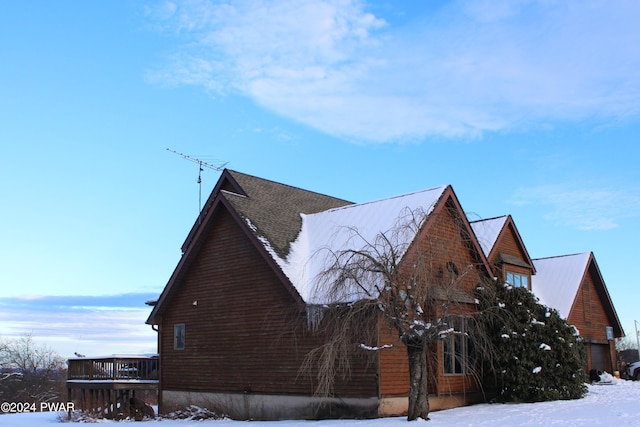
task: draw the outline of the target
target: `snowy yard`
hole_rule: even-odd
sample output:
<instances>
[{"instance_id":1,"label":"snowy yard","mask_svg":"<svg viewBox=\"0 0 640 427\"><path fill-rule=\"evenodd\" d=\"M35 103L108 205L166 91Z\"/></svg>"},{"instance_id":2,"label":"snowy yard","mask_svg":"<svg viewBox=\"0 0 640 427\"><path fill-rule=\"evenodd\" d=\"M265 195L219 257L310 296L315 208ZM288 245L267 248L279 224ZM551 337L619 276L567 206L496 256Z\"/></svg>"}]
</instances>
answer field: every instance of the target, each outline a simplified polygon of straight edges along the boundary
<instances>
[{"instance_id":1,"label":"snowy yard","mask_svg":"<svg viewBox=\"0 0 640 427\"><path fill-rule=\"evenodd\" d=\"M251 422L252 427L362 427L366 426L395 427L419 424L426 426L471 426L494 427L531 426L611 426L640 427L640 382L623 381L619 380L610 385L590 385L588 395L581 400L548 402L529 404L484 404L432 413L430 422L420 421L409 423L403 418L389 418L370 420L281 421L267 422ZM54 423L58 423L58 414L54 412L41 413L0 415L0 426L23 427L49 427ZM163 420L161 421L149 421L147 425L159 422L161 427L188 427L192 426L231 427L244 427L248 422L225 420L196 421L180 420ZM119 422L103 420L100 424L116 424Z\"/></svg>"}]
</instances>

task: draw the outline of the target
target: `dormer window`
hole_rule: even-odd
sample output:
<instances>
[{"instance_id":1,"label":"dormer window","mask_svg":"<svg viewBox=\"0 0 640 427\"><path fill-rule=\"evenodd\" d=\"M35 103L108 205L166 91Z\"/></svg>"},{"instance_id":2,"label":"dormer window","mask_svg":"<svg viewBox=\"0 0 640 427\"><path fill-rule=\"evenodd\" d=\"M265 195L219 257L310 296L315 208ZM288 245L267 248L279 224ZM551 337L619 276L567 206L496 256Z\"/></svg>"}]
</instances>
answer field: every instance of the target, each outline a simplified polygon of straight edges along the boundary
<instances>
[{"instance_id":1,"label":"dormer window","mask_svg":"<svg viewBox=\"0 0 640 427\"><path fill-rule=\"evenodd\" d=\"M506 276L506 282L516 287L522 287L529 288L529 276L527 275L507 271Z\"/></svg>"}]
</instances>

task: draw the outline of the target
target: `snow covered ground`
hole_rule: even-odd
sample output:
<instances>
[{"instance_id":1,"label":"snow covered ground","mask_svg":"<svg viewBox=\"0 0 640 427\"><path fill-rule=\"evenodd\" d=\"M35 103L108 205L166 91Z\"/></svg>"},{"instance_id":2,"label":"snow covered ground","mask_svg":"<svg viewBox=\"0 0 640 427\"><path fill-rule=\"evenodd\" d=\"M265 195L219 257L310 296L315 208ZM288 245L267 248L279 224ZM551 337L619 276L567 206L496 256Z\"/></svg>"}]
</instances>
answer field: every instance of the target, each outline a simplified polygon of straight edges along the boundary
<instances>
[{"instance_id":1,"label":"snow covered ground","mask_svg":"<svg viewBox=\"0 0 640 427\"><path fill-rule=\"evenodd\" d=\"M635 382L618 380L609 385L590 385L588 395L581 400L548 402L529 404L485 404L431 413L431 420L409 423L403 418L388 418L372 420L279 421L267 422L251 422L250 427L391 427L410 426L418 424L426 427L451 426L504 427L521 426L610 426L640 427L640 382ZM0 426L23 427L50 427L59 421L59 415L54 412L0 415ZM249 427L248 422L225 420L192 421L184 420L149 421L146 425L155 425L160 421L159 427ZM102 420L100 424L114 425L119 422Z\"/></svg>"}]
</instances>

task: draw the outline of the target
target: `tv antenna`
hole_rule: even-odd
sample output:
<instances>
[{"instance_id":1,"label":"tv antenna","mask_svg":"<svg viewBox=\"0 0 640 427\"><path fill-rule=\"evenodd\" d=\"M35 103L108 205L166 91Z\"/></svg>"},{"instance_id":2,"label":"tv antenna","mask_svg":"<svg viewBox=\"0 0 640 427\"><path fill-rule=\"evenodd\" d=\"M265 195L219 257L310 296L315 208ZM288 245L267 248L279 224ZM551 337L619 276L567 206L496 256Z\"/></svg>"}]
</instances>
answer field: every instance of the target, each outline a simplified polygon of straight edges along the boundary
<instances>
[{"instance_id":1,"label":"tv antenna","mask_svg":"<svg viewBox=\"0 0 640 427\"><path fill-rule=\"evenodd\" d=\"M198 212L200 213L202 209L202 173L205 168L211 169L215 171L221 171L229 163L227 162L219 166L214 165L205 161L176 151L168 148L166 150L194 163L196 163L199 165L199 169L197 182L199 186L199 208Z\"/></svg>"}]
</instances>

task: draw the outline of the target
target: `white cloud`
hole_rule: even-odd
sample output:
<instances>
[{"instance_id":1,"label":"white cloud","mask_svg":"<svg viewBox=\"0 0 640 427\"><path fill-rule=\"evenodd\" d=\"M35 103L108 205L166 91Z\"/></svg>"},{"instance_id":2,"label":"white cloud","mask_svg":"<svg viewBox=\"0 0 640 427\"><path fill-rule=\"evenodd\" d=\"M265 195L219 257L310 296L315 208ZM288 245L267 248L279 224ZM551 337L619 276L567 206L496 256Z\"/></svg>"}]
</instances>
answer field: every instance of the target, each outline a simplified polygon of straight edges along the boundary
<instances>
[{"instance_id":1,"label":"white cloud","mask_svg":"<svg viewBox=\"0 0 640 427\"><path fill-rule=\"evenodd\" d=\"M5 339L12 339L29 332L38 341L51 347L64 357L71 357L75 351L92 356L119 353L150 353L156 351L156 333L145 322L151 311L151 307L145 306L143 302L158 295L141 293L105 296L52 296L0 298L0 336Z\"/></svg>"},{"instance_id":2,"label":"white cloud","mask_svg":"<svg viewBox=\"0 0 640 427\"><path fill-rule=\"evenodd\" d=\"M608 188L579 188L569 185L546 185L537 187L521 188L517 190L512 201L515 205L539 205L551 207L551 210L544 215L545 219L561 224L585 230L604 230L616 228L621 219L640 216L640 191L633 191Z\"/></svg>"},{"instance_id":3,"label":"white cloud","mask_svg":"<svg viewBox=\"0 0 640 427\"><path fill-rule=\"evenodd\" d=\"M153 78L166 84L199 84L215 95L238 93L277 113L339 137L380 142L420 138L431 135L450 137L479 136L482 132L546 124L551 121L596 118L601 120L637 118L640 113L640 31L635 18L640 14L640 3L634 1L592 2L503 1L458 1L434 10L424 5L416 15L402 22L371 14L372 7L358 0L277 0L216 2L204 1L164 2L157 13L149 15L177 34L182 43L169 66L153 73Z\"/></svg>"}]
</instances>

